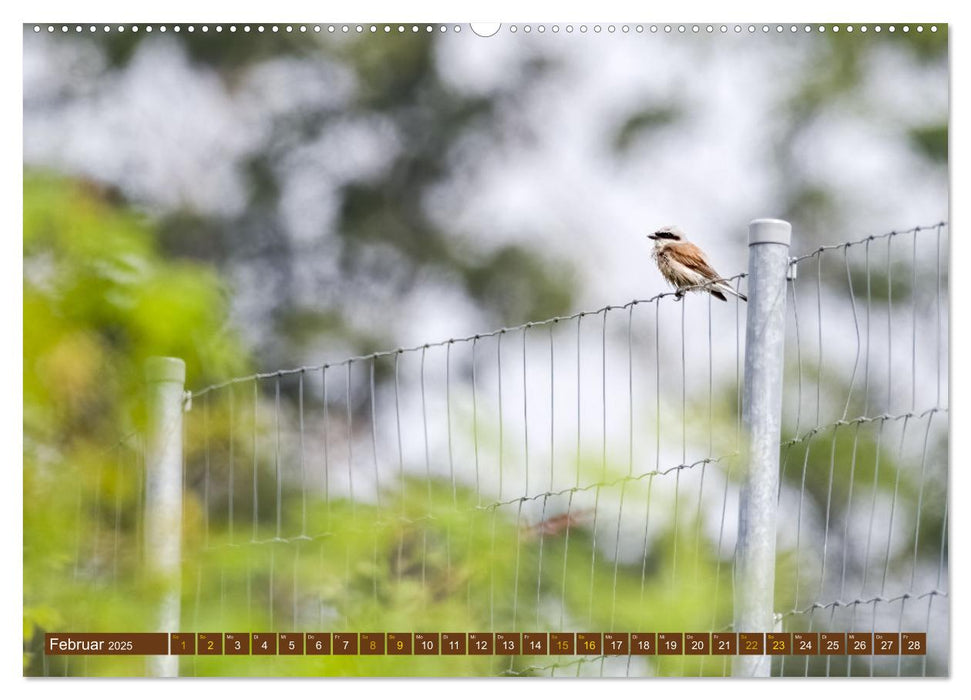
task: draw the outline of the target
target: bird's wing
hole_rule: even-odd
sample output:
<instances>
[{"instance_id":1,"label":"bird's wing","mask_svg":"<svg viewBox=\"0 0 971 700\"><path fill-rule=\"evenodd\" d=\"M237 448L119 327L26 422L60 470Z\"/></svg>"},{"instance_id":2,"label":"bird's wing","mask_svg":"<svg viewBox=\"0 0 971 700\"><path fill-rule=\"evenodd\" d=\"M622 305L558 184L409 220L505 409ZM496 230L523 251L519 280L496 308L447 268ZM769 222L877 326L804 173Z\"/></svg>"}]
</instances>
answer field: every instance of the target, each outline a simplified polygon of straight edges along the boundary
<instances>
[{"instance_id":1,"label":"bird's wing","mask_svg":"<svg viewBox=\"0 0 971 700\"><path fill-rule=\"evenodd\" d=\"M668 253L676 262L700 273L706 278L710 280L716 280L720 279L719 275L708 263L704 253L699 247L692 243L688 242L684 242L668 247Z\"/></svg>"}]
</instances>

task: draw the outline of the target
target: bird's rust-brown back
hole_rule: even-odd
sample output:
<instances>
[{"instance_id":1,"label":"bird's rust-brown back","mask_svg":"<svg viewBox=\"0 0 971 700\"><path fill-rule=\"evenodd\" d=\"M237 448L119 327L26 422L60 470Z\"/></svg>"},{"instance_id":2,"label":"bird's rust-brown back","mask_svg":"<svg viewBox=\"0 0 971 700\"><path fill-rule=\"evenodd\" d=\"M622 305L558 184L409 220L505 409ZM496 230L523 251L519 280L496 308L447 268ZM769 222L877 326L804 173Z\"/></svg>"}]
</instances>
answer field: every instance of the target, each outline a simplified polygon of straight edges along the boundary
<instances>
[{"instance_id":1,"label":"bird's rust-brown back","mask_svg":"<svg viewBox=\"0 0 971 700\"><path fill-rule=\"evenodd\" d=\"M699 247L692 243L686 241L665 247L665 252L671 257L672 261L680 264L697 271L710 280L714 280L719 279L719 275L709 264L704 253Z\"/></svg>"}]
</instances>

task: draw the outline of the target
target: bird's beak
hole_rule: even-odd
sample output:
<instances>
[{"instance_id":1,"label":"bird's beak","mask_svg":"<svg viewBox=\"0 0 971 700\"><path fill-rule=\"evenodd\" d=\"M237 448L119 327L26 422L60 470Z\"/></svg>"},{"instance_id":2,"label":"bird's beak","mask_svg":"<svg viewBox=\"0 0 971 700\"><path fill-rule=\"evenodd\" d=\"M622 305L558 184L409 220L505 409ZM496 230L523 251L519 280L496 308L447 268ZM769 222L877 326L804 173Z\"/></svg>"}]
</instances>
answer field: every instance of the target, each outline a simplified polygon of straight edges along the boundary
<instances>
[{"instance_id":1,"label":"bird's beak","mask_svg":"<svg viewBox=\"0 0 971 700\"><path fill-rule=\"evenodd\" d=\"M656 235L657 234L653 233L647 236L649 239L656 240Z\"/></svg>"}]
</instances>

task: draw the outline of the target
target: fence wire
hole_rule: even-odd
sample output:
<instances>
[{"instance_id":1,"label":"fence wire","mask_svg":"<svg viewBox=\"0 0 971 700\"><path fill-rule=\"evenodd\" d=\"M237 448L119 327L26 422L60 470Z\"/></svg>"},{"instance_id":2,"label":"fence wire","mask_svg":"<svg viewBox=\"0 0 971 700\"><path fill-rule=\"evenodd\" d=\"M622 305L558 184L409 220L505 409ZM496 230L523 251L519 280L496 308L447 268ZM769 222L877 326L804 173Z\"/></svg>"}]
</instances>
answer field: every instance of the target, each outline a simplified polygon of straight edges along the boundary
<instances>
[{"instance_id":1,"label":"fence wire","mask_svg":"<svg viewBox=\"0 0 971 700\"><path fill-rule=\"evenodd\" d=\"M787 387L785 397L779 532L781 585L776 588L776 608L786 629L811 631L926 632L928 649L924 656L854 655L776 658L772 673L783 675L944 675L948 674L949 624L947 561L947 442L948 438L946 225L942 223L821 248L794 260L795 278L790 282Z\"/></svg>"},{"instance_id":2,"label":"fence wire","mask_svg":"<svg viewBox=\"0 0 971 700\"><path fill-rule=\"evenodd\" d=\"M193 629L226 628L222 614L243 598L247 629L530 632L645 629L659 612L652 601L684 599L699 630L731 622L731 561L735 525L725 506L736 497L728 463L739 453L738 390L716 393L715 375L729 374L736 388L742 360L742 309L698 296L677 304L670 292L653 298L464 338L348 359L338 363L249 376L195 392L185 429L187 505L198 501L202 540L186 562L196 573L186 612ZM724 662L626 657L543 657L539 667L527 656L437 659L439 672L637 675L724 672ZM229 575L229 551L247 559L244 580ZM211 672L197 657L184 672ZM713 337L731 340L716 352Z\"/></svg>"},{"instance_id":3,"label":"fence wire","mask_svg":"<svg viewBox=\"0 0 971 700\"><path fill-rule=\"evenodd\" d=\"M740 464L745 305L735 299L725 304L705 294L664 295L457 339L234 379L193 392L184 424L182 630L195 632L703 632L731 630ZM788 631L927 632L925 656L777 656L772 675L947 675L949 655L947 549L947 225L941 224L825 247L793 259L789 292L775 605L780 628ZM731 656L591 653L531 655L524 647L518 655L348 656L181 657L182 675L474 675L637 676L729 675ZM144 457L138 436L130 436L77 484L75 578L79 596L136 609L148 586L140 569ZM43 674L140 673L130 657L44 657ZM97 629L97 604L81 603L74 629ZM743 289L744 274L729 281Z\"/></svg>"}]
</instances>

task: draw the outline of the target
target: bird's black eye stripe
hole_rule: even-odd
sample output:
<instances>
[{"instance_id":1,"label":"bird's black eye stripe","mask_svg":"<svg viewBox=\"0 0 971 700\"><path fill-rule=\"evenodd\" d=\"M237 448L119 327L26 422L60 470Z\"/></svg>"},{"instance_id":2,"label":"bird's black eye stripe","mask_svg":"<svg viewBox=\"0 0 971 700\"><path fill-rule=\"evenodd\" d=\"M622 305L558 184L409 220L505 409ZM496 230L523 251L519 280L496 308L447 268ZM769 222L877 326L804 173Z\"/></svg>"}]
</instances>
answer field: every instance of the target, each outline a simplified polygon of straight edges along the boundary
<instances>
[{"instance_id":1,"label":"bird's black eye stripe","mask_svg":"<svg viewBox=\"0 0 971 700\"><path fill-rule=\"evenodd\" d=\"M654 234L656 238L674 239L676 237L672 233L665 231L659 231Z\"/></svg>"}]
</instances>

